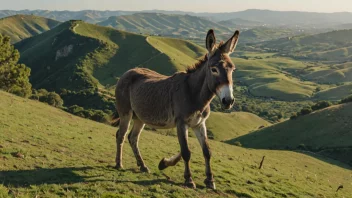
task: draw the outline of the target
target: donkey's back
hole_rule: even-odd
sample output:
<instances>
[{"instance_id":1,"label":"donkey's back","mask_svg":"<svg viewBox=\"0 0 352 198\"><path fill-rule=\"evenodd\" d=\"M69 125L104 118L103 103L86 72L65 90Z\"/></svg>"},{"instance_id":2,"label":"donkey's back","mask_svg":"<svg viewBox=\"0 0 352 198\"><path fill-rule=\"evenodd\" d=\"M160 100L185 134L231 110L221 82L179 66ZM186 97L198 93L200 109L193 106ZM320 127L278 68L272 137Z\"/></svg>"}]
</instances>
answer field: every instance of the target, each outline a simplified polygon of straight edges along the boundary
<instances>
[{"instance_id":1,"label":"donkey's back","mask_svg":"<svg viewBox=\"0 0 352 198\"><path fill-rule=\"evenodd\" d=\"M131 114L135 117L147 124L156 128L170 128L175 127L173 119L173 104L172 100L175 87L182 78L182 74L171 76L166 76L145 68L136 68L128 71L123 75L121 77L117 84L115 92L116 100L116 107L120 116L129 115Z\"/></svg>"}]
</instances>

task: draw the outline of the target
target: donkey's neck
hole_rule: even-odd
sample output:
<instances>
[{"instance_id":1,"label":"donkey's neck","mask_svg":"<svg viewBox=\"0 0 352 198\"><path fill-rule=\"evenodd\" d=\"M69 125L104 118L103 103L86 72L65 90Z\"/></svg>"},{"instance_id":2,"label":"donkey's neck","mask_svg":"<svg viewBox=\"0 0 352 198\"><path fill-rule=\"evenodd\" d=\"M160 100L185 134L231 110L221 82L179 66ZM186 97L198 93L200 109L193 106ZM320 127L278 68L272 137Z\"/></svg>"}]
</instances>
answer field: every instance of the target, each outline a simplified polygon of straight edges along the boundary
<instances>
[{"instance_id":1,"label":"donkey's neck","mask_svg":"<svg viewBox=\"0 0 352 198\"><path fill-rule=\"evenodd\" d=\"M192 101L195 103L194 106L197 110L203 111L210 103L214 97L216 95L212 92L211 92L207 84L206 79L206 63L205 61L201 67L200 67L195 71L189 74L187 82L189 86L192 97Z\"/></svg>"}]
</instances>

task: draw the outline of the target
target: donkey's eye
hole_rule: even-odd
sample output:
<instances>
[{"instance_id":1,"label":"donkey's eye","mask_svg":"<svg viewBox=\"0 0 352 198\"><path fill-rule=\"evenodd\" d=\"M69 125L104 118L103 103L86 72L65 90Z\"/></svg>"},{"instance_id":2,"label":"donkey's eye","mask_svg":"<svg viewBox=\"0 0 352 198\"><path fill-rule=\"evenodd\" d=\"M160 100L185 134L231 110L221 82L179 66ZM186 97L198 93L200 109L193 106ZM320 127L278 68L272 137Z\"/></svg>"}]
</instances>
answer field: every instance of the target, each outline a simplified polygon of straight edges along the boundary
<instances>
[{"instance_id":1,"label":"donkey's eye","mask_svg":"<svg viewBox=\"0 0 352 198\"><path fill-rule=\"evenodd\" d=\"M211 68L212 73L218 73L218 70L215 68Z\"/></svg>"}]
</instances>

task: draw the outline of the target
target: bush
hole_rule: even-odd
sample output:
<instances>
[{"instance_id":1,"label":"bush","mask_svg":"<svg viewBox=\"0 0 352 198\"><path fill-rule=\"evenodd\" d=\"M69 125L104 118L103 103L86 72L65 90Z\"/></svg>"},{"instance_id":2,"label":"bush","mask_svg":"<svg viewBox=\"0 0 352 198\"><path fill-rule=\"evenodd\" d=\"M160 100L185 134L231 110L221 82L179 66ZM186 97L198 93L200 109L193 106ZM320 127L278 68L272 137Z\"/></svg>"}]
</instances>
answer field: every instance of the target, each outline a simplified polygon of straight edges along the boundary
<instances>
[{"instance_id":1,"label":"bush","mask_svg":"<svg viewBox=\"0 0 352 198\"><path fill-rule=\"evenodd\" d=\"M104 123L108 121L108 119L109 115L101 110L87 109L89 110L84 109L84 108L77 105L73 105L68 108L67 109L68 112L78 116L84 118L90 119L95 121Z\"/></svg>"},{"instance_id":2,"label":"bush","mask_svg":"<svg viewBox=\"0 0 352 198\"><path fill-rule=\"evenodd\" d=\"M318 102L311 107L312 110L314 111L326 108L332 105L332 103L328 101L320 101Z\"/></svg>"},{"instance_id":3,"label":"bush","mask_svg":"<svg viewBox=\"0 0 352 198\"><path fill-rule=\"evenodd\" d=\"M44 89L39 89L41 90L33 90L32 95L30 98L31 99L38 100L41 102L43 102L55 107L62 107L63 105L63 101L61 97L57 93L53 92L48 92L48 91Z\"/></svg>"},{"instance_id":4,"label":"bush","mask_svg":"<svg viewBox=\"0 0 352 198\"><path fill-rule=\"evenodd\" d=\"M352 102L352 95L349 96L345 98L340 101L340 104Z\"/></svg>"},{"instance_id":5,"label":"bush","mask_svg":"<svg viewBox=\"0 0 352 198\"><path fill-rule=\"evenodd\" d=\"M234 142L234 144L235 146L242 147L242 144L238 141Z\"/></svg>"},{"instance_id":6,"label":"bush","mask_svg":"<svg viewBox=\"0 0 352 198\"><path fill-rule=\"evenodd\" d=\"M312 111L311 107L306 107L302 109L300 113L302 115L306 115L312 113L313 109Z\"/></svg>"},{"instance_id":7,"label":"bush","mask_svg":"<svg viewBox=\"0 0 352 198\"><path fill-rule=\"evenodd\" d=\"M298 117L297 113L294 112L291 116L290 119L292 120L297 118Z\"/></svg>"}]
</instances>

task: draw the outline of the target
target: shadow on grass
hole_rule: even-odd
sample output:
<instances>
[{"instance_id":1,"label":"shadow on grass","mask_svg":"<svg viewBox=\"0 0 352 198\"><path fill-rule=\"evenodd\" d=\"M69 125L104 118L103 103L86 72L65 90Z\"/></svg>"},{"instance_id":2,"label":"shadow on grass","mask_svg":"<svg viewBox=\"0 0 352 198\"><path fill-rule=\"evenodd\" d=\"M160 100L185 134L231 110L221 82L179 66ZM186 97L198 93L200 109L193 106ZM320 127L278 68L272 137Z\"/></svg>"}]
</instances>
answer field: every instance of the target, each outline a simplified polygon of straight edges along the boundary
<instances>
[{"instance_id":1,"label":"shadow on grass","mask_svg":"<svg viewBox=\"0 0 352 198\"><path fill-rule=\"evenodd\" d=\"M92 167L70 167L66 168L62 168L46 169L44 168L28 170L16 170L0 171L0 181L3 185L7 186L26 187L31 185L50 184L69 184L83 182L92 177L82 176L77 173L83 171L87 171L94 168Z\"/></svg>"},{"instance_id":2,"label":"shadow on grass","mask_svg":"<svg viewBox=\"0 0 352 198\"><path fill-rule=\"evenodd\" d=\"M132 169L130 170L118 170L111 168L106 169L106 167L68 167L66 168L58 168L48 169L44 168L27 170L14 170L0 171L0 184L9 187L28 187L32 185L53 184L63 184L86 183L103 182L128 183L133 183L137 185L147 186L151 185L164 183L174 185L182 185L170 180L166 179L159 179L161 178L146 180L128 180L128 178L123 178L124 180L117 179L113 180L109 179L104 179L104 175L85 176L88 171L95 169L104 169L104 172L107 173L114 171L119 172L129 172L131 171L135 174L141 174Z\"/></svg>"}]
</instances>

